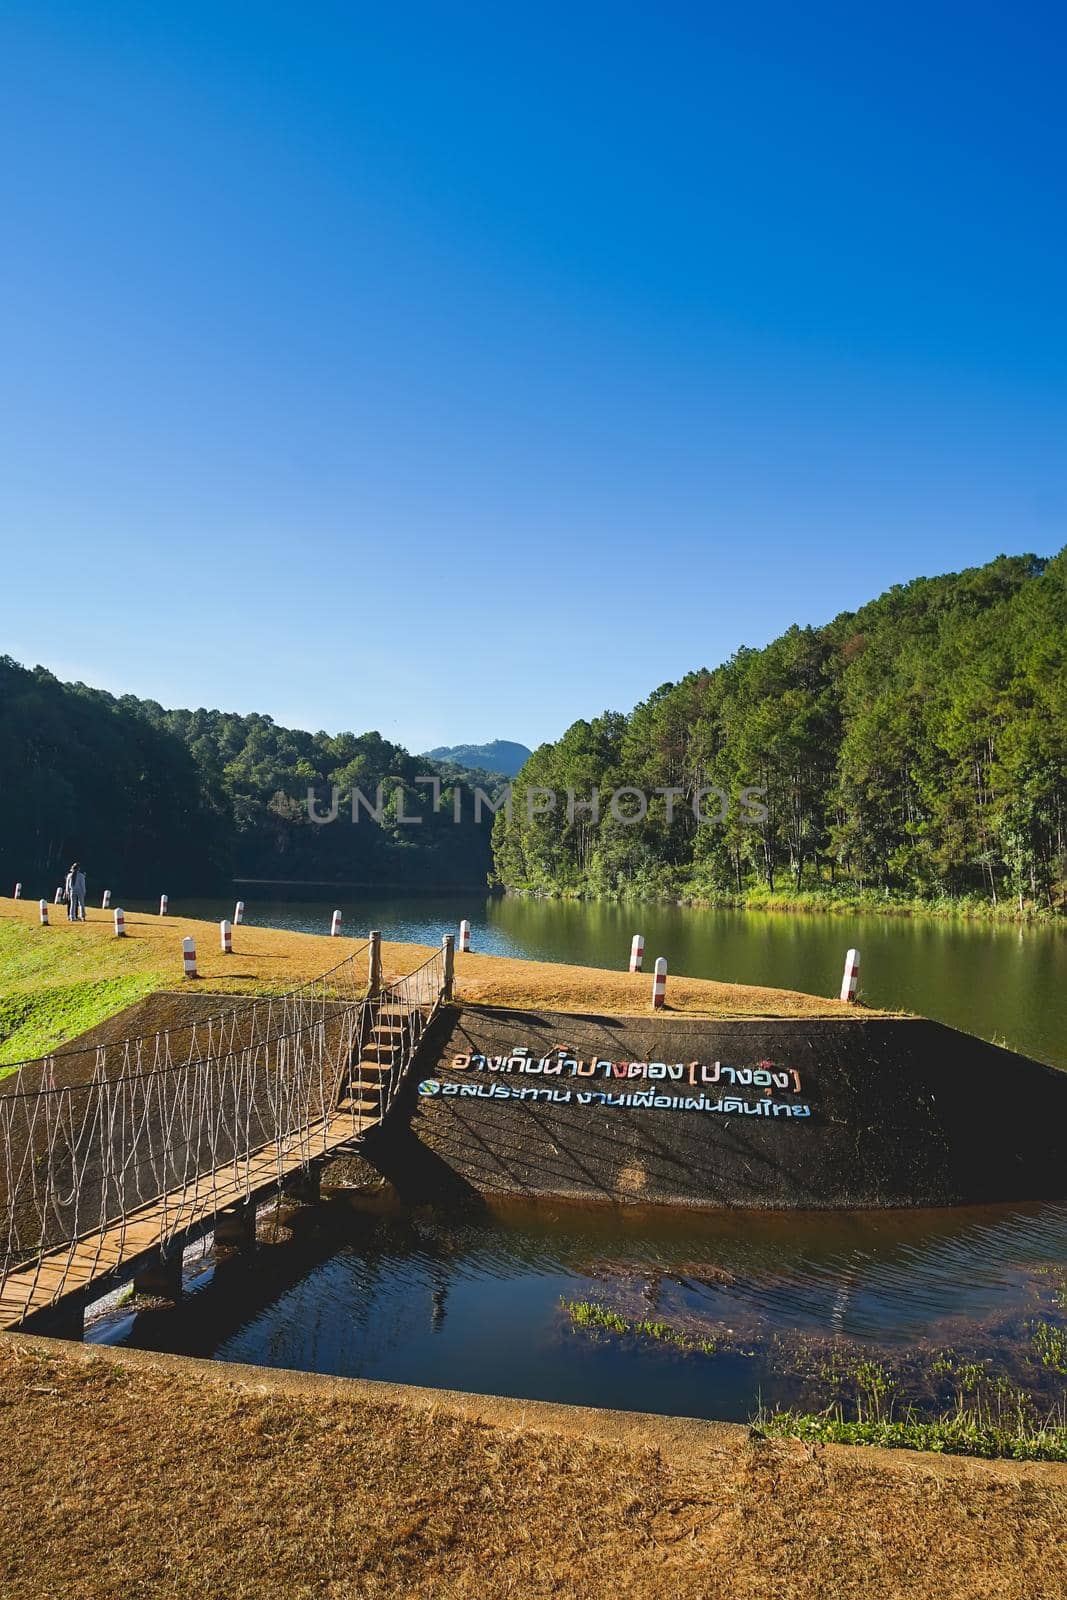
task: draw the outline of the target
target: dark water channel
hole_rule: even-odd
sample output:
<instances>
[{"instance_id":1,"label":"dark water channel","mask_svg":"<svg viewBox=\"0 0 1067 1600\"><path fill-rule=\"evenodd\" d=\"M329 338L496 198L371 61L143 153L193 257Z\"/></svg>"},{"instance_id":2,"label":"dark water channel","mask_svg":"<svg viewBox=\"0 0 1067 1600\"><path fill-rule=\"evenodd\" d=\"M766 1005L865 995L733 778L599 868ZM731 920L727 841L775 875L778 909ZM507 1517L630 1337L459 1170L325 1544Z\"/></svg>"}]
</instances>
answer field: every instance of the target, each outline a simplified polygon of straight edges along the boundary
<instances>
[{"instance_id":1,"label":"dark water channel","mask_svg":"<svg viewBox=\"0 0 1067 1600\"><path fill-rule=\"evenodd\" d=\"M187 1254L185 1299L177 1306L108 1309L86 1329L89 1339L304 1370L523 1397L746 1421L762 1403L816 1407L851 1396L852 1375L862 1362L883 1364L901 1400L933 1413L951 1398L953 1368L978 1362L989 1381L1022 1389L1044 1410L1063 1402L1065 1378L1040 1359L1036 1327L1067 1328L1067 1205L1024 1205L919 1212L690 1215L653 1211L519 1205L464 1216L427 1211L372 1214L339 1200L286 1213L285 1226L251 1252ZM592 1327L577 1323L567 1304L594 1305Z\"/></svg>"}]
</instances>

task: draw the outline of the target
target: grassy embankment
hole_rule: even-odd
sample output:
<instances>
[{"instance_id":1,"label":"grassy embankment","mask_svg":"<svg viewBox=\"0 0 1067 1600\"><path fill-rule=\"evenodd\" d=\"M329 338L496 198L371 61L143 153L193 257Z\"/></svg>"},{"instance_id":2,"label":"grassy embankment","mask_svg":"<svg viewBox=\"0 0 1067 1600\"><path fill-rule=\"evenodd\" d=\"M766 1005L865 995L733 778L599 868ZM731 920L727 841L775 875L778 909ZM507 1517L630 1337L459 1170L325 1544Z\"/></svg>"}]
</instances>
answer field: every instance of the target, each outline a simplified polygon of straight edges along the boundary
<instances>
[{"instance_id":1,"label":"grassy embankment","mask_svg":"<svg viewBox=\"0 0 1067 1600\"><path fill-rule=\"evenodd\" d=\"M196 939L200 990L237 993L276 992L322 974L359 948L365 937L341 938L256 927L253 921L234 929L234 954L220 953L218 925L174 916L127 913L125 939L114 938L112 913L90 907L85 924L69 924L64 907L50 907L50 927L39 926L37 903L0 898L0 1065L25 1060L61 1045L146 994L163 989L193 987L182 976L181 940L190 935ZM601 1011L619 1015L639 1014L649 1008L651 976L558 964L472 954L456 956L456 995L461 1000L491 1005ZM730 1017L841 1015L842 1003L789 991L670 976L667 1010L698 1015ZM433 952L428 946L383 943L383 968L387 979L411 972ZM629 955L620 951L620 967Z\"/></svg>"},{"instance_id":2,"label":"grassy embankment","mask_svg":"<svg viewBox=\"0 0 1067 1600\"><path fill-rule=\"evenodd\" d=\"M1055 1464L975 1461L764 1439L741 1427L441 1393L53 1343L6 1337L0 1344L0 1451L7 1491L0 1498L0 1585L7 1600L45 1600L64 1593L85 1600L196 1600L214 1594L233 1600L401 1600L758 1600L828 1596L843 1600L1058 1600L1067 1590L1067 1470Z\"/></svg>"}]
</instances>

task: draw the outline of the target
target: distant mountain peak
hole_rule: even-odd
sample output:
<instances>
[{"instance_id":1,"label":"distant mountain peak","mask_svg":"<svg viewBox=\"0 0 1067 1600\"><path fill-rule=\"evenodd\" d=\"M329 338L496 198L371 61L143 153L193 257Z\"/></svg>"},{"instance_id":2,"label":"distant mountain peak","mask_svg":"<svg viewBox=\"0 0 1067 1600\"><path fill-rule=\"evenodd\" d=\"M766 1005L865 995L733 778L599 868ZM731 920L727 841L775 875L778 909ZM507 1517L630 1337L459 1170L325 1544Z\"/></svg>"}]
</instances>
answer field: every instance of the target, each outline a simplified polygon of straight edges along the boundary
<instances>
[{"instance_id":1,"label":"distant mountain peak","mask_svg":"<svg viewBox=\"0 0 1067 1600\"><path fill-rule=\"evenodd\" d=\"M507 740L495 739L487 743L479 744L462 744L450 747L442 746L423 752L429 759L451 763L457 766L502 774L508 777L515 777L532 754L531 750L523 744Z\"/></svg>"}]
</instances>

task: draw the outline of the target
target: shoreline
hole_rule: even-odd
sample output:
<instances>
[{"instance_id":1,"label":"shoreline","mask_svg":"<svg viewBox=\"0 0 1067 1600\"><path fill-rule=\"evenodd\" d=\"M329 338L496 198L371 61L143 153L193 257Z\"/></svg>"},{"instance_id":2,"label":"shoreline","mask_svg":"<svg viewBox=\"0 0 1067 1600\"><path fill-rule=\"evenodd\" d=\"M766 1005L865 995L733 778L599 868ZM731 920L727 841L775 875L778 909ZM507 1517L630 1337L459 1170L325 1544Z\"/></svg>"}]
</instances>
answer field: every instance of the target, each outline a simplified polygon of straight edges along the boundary
<instances>
[{"instance_id":1,"label":"shoreline","mask_svg":"<svg viewBox=\"0 0 1067 1600\"><path fill-rule=\"evenodd\" d=\"M1067 908L1012 908L989 905L962 897L931 901L834 897L831 891L804 890L798 895L701 895L609 892L593 893L579 890L503 888L503 898L572 904L669 907L698 911L714 910L799 916L846 916L910 918L1007 926L1032 925L1067 928Z\"/></svg>"}]
</instances>

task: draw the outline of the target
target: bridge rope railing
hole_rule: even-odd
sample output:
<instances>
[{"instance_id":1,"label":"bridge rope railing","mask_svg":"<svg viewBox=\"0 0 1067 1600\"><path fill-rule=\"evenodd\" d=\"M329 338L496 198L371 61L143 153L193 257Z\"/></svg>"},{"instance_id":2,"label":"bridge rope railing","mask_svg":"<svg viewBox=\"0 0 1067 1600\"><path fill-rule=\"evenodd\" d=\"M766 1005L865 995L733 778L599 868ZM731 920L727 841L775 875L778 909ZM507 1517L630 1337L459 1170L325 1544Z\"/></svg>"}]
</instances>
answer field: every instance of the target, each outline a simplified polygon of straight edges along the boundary
<instances>
[{"instance_id":1,"label":"bridge rope railing","mask_svg":"<svg viewBox=\"0 0 1067 1600\"><path fill-rule=\"evenodd\" d=\"M379 1116L391 1103L444 986L439 954L369 999L354 964L359 950L326 974L281 995L248 999L187 1029L170 1030L95 1048L85 1081L55 1085L56 1063L71 1071L70 1053L39 1063L39 1084L31 1089L27 1062L14 1085L0 1096L0 1199L2 1203L0 1298L8 1324L13 1302L33 1310L157 1245L165 1251L185 1231L303 1167L345 1138L366 1132L366 1120L338 1111L339 1093L375 1017L389 1014L400 1047L393 1056Z\"/></svg>"}]
</instances>

